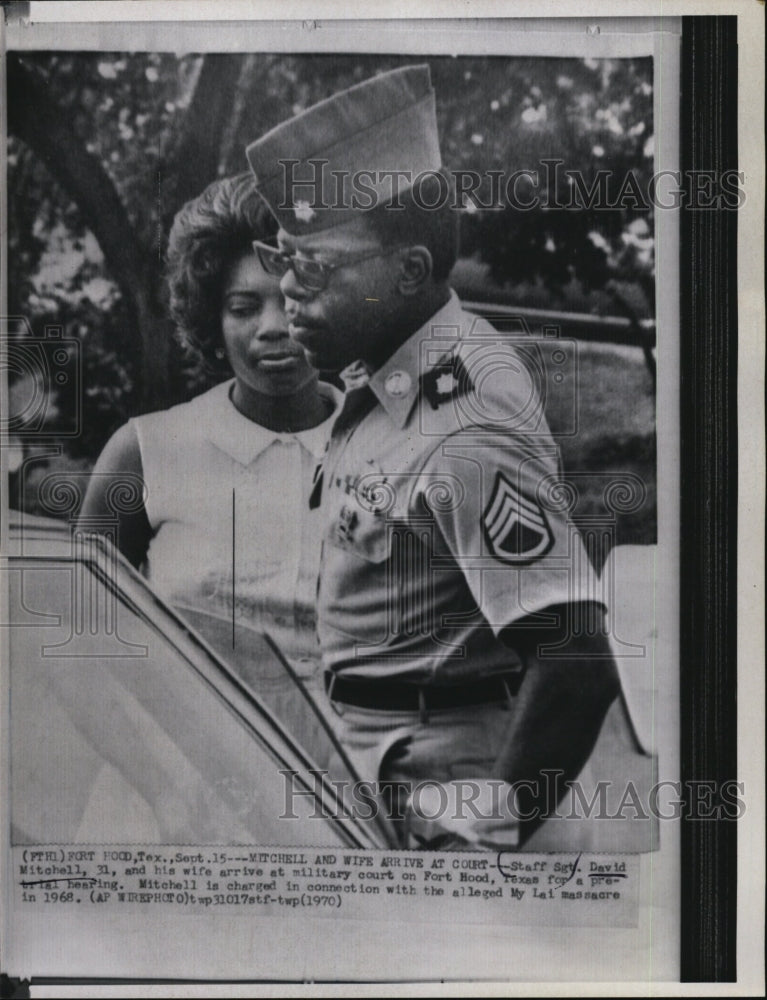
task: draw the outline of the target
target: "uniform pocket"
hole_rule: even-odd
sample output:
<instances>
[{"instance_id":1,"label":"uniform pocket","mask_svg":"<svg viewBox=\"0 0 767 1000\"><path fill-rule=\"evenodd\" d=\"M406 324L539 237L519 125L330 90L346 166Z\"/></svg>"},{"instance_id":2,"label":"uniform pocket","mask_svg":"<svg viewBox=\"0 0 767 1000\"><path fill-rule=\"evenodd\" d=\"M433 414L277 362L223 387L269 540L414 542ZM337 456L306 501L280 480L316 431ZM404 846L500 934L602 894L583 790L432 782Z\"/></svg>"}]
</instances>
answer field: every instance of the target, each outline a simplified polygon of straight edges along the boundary
<instances>
[{"instance_id":1,"label":"uniform pocket","mask_svg":"<svg viewBox=\"0 0 767 1000\"><path fill-rule=\"evenodd\" d=\"M392 541L392 526L382 514L373 513L362 508L351 499L349 502L341 505L335 521L330 530L327 539L332 546L366 562L381 563L390 556Z\"/></svg>"}]
</instances>

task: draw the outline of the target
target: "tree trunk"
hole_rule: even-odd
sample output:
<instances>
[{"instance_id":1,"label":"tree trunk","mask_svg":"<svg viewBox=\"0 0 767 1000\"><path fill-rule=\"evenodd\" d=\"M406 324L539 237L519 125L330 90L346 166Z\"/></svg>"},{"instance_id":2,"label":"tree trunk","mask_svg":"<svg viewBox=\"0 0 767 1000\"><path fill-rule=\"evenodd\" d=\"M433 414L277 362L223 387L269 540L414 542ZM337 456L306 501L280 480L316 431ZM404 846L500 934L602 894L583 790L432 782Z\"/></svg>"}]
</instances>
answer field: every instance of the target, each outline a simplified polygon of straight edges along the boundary
<instances>
[{"instance_id":1,"label":"tree trunk","mask_svg":"<svg viewBox=\"0 0 767 1000\"><path fill-rule=\"evenodd\" d=\"M148 265L150 258L138 240L112 182L98 158L88 152L77 134L70 114L51 98L42 79L13 54L9 54L7 62L8 130L30 147L77 205L87 226L97 239L111 274L120 289L130 322L138 332L143 409L164 405L167 378L168 328L154 293L154 277Z\"/></svg>"},{"instance_id":2,"label":"tree trunk","mask_svg":"<svg viewBox=\"0 0 767 1000\"><path fill-rule=\"evenodd\" d=\"M84 222L99 243L111 275L120 289L131 326L137 331L136 345L140 352L142 410L164 407L170 402L171 329L160 298L161 272L156 253L151 253L141 243L130 222L121 199L99 159L87 151L68 110L57 103L46 88L45 79L14 54L9 54L7 61L8 129L34 152L79 208ZM221 139L225 131L244 57L240 56L206 55L180 131L161 170L162 197L161 222L164 232L182 204L202 191L217 175Z\"/></svg>"},{"instance_id":3,"label":"tree trunk","mask_svg":"<svg viewBox=\"0 0 767 1000\"><path fill-rule=\"evenodd\" d=\"M223 140L235 101L237 86L245 56L209 54L204 56L191 99L178 134L169 148L165 165L161 165L161 212L164 232L168 229L174 216L184 203L200 194L205 187L217 178ZM243 150L243 168L247 167Z\"/></svg>"}]
</instances>

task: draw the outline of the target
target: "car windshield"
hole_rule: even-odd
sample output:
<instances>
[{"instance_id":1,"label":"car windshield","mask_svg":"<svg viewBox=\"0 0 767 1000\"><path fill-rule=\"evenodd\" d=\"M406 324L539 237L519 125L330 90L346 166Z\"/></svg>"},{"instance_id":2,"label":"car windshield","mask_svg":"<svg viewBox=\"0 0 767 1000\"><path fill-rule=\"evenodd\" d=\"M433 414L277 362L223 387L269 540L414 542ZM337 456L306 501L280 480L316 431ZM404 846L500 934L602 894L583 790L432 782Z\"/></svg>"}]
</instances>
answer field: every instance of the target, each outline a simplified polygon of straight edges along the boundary
<instances>
[{"instance_id":1,"label":"car windshield","mask_svg":"<svg viewBox=\"0 0 767 1000\"><path fill-rule=\"evenodd\" d=\"M100 539L75 539L64 524L61 530L34 527L14 532L5 568L8 598L6 628L10 666L12 835L14 843L192 843L385 846L387 833L346 815L334 789L320 771L329 764L333 779L351 778L298 686L267 639L242 629L235 635L235 656L227 666L211 648L224 645L222 621L184 620L161 601L109 544ZM301 732L307 734L314 756L302 746Z\"/></svg>"}]
</instances>

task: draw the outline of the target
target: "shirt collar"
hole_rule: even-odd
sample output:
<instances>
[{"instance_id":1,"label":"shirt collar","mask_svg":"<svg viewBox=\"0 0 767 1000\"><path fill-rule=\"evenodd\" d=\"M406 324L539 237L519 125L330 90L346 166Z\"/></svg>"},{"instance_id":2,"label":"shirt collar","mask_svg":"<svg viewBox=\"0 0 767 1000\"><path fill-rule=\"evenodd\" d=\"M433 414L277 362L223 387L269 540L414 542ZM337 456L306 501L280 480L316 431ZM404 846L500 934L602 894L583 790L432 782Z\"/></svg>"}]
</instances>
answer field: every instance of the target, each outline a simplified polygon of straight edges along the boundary
<instances>
[{"instance_id":1,"label":"shirt collar","mask_svg":"<svg viewBox=\"0 0 767 1000\"><path fill-rule=\"evenodd\" d=\"M323 456L330 431L343 402L343 394L329 383L319 382L318 387L321 394L333 402L333 411L321 424L306 430L292 433L278 432L263 427L241 414L231 401L230 392L235 380L230 380L215 387L204 397L209 412L204 416L207 423L206 437L214 445L242 465L249 465L274 442L296 440L310 453L318 459Z\"/></svg>"},{"instance_id":2,"label":"shirt collar","mask_svg":"<svg viewBox=\"0 0 767 1000\"><path fill-rule=\"evenodd\" d=\"M451 355L465 323L465 316L458 295L451 289L449 301L442 307L420 328L370 377L369 386L391 419L399 429L405 426L420 389L420 380L425 373Z\"/></svg>"}]
</instances>

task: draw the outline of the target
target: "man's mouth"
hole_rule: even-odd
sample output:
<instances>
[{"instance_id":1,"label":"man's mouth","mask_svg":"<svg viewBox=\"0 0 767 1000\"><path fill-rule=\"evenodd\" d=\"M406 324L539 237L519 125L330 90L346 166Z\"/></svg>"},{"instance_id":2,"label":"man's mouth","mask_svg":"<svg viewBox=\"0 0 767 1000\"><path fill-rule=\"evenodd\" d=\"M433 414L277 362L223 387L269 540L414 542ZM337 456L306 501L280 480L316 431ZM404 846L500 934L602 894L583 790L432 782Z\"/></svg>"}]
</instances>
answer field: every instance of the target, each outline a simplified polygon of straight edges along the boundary
<instances>
[{"instance_id":1,"label":"man's mouth","mask_svg":"<svg viewBox=\"0 0 767 1000\"><path fill-rule=\"evenodd\" d=\"M290 336L300 343L304 343L307 335L311 336L316 329L313 325L303 318L297 317L294 319L290 319L288 325Z\"/></svg>"}]
</instances>

